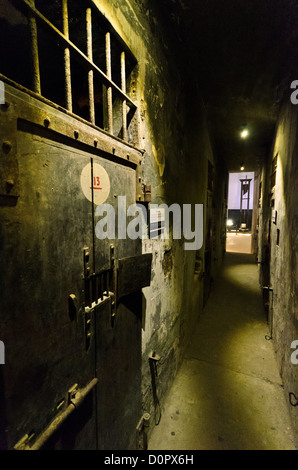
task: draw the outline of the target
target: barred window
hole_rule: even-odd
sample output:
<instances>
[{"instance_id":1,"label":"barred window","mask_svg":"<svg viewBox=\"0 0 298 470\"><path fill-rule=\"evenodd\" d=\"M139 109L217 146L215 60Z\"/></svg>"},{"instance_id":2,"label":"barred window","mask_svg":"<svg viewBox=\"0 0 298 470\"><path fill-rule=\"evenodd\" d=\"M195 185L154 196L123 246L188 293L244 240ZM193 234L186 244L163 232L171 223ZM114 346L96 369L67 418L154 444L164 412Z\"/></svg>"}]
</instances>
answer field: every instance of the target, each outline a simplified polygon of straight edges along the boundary
<instances>
[{"instance_id":1,"label":"barred window","mask_svg":"<svg viewBox=\"0 0 298 470\"><path fill-rule=\"evenodd\" d=\"M128 94L137 62L130 50L91 0L54 0L50 2L46 0L0 0L0 77L33 92L35 96L44 98L64 110L117 137L133 144L133 133L130 127L137 107Z\"/></svg>"}]
</instances>

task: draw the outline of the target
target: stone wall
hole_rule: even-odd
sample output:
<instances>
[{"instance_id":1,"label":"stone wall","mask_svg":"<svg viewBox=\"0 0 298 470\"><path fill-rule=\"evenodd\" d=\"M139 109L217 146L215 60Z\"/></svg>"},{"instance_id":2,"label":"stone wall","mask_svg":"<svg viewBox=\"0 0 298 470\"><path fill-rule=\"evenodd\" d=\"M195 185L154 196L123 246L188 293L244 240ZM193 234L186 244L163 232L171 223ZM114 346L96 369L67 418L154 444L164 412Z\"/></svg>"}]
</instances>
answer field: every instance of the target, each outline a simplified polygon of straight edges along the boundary
<instances>
[{"instance_id":1,"label":"stone wall","mask_svg":"<svg viewBox=\"0 0 298 470\"><path fill-rule=\"evenodd\" d=\"M139 110L139 145L144 149L143 170L143 183L151 186L151 204L192 204L204 204L204 243L199 250L188 251L184 249L184 240L173 239L172 229L168 240L143 240L143 252L153 252L153 260L151 286L143 290L142 378L143 411L151 414L151 428L160 421L163 402L180 364L194 325L198 319L223 256L225 239L226 189L227 176L224 167L219 166L213 153L205 117L204 105L196 88L190 86L185 66L187 59L182 57L182 52L171 47L171 31L164 29L161 5L154 10L154 2L141 2L135 1L125 2L116 1L100 1L100 8L136 56L138 63L138 71L135 84L135 95ZM213 170L212 185L208 191L208 160ZM161 359L156 362L148 359L153 354ZM208 244L209 259L207 268L205 253Z\"/></svg>"},{"instance_id":2,"label":"stone wall","mask_svg":"<svg viewBox=\"0 0 298 470\"><path fill-rule=\"evenodd\" d=\"M78 440L66 444L78 448L137 448L135 427L144 412L151 414L150 429L159 422L168 391L173 381L196 323L201 315L224 255L227 187L227 172L218 155L214 155L203 102L191 66L191 57L181 38L176 37L175 22L158 0L97 0L97 6L133 54L137 63L127 84L127 93L137 107L127 144L121 141L120 107L114 99L114 138L105 127L104 97L98 93L97 104L102 107L104 131L89 125L85 114L90 100L83 85L81 68L73 65L72 74L78 110L72 109L80 119L65 111L52 78L59 75L59 89L64 96L64 69L57 66L54 55L44 53L42 63L53 75L42 74L42 96L23 88L28 83L9 82L6 92L7 103L1 107L3 137L2 160L7 176L2 212L4 220L2 254L9 263L2 282L8 295L2 300L1 339L9 346L7 364L0 377L1 393L6 387L0 418L0 448L13 448L33 428L36 436L45 429L73 382L86 384L96 372L100 385L96 390L98 400L88 401L88 413L81 411L82 427ZM142 202L148 210L151 204L177 205L183 217L183 204L192 208L192 229L202 231L202 243L190 250L185 247L185 239L176 237L171 222L167 238L138 240L137 246L130 240L117 239L113 246L94 237L92 203L81 190L82 162L89 165L91 156L106 165L119 195L127 194L131 202L140 201L140 183L151 188L151 203ZM138 298L119 302L116 320L111 316L112 298L99 297L97 288L104 281L102 271L110 271L105 280L112 274L112 253L118 260L140 253L153 254L151 285L142 291L142 331ZM63 430L50 446L64 448ZM50 51L51 45L44 38L38 43ZM195 207L204 207L199 219L195 218ZM93 263L94 277L90 278L89 262ZM114 192L108 195L114 205L117 196ZM97 52L104 56L104 45L100 44ZM128 277L139 279L132 268ZM132 172L133 167L142 168L142 172ZM89 309L95 299L98 306ZM179 223L184 234L183 218ZM99 431L95 436L96 420Z\"/></svg>"},{"instance_id":3,"label":"stone wall","mask_svg":"<svg viewBox=\"0 0 298 470\"><path fill-rule=\"evenodd\" d=\"M285 394L295 427L298 431L297 408L290 405L290 393L292 403L296 404L298 376L298 366L291 361L291 356L294 351L291 347L292 342L298 339L297 277L297 234L298 208L297 186L298 166L297 153L298 149L297 132L297 108L287 100L281 108L271 154L262 173L263 194L262 199L262 213L259 230L259 260L263 261L262 286L268 285L272 289L267 296L268 306L268 320L272 333L272 337L285 389Z\"/></svg>"}]
</instances>

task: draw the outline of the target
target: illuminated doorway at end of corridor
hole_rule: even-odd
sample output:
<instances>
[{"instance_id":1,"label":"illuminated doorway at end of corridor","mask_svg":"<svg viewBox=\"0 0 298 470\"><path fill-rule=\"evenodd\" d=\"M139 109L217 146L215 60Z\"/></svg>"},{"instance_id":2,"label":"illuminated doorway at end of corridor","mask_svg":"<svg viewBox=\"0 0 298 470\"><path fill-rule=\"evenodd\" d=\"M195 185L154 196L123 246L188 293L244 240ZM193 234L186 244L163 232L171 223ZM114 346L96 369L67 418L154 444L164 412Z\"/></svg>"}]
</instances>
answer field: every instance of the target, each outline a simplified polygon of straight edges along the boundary
<instances>
[{"instance_id":1,"label":"illuminated doorway at end of corridor","mask_svg":"<svg viewBox=\"0 0 298 470\"><path fill-rule=\"evenodd\" d=\"M252 232L254 184L254 172L243 172L239 173L229 173L229 179L228 202L227 215L226 248L226 252L248 253L252 253Z\"/></svg>"}]
</instances>

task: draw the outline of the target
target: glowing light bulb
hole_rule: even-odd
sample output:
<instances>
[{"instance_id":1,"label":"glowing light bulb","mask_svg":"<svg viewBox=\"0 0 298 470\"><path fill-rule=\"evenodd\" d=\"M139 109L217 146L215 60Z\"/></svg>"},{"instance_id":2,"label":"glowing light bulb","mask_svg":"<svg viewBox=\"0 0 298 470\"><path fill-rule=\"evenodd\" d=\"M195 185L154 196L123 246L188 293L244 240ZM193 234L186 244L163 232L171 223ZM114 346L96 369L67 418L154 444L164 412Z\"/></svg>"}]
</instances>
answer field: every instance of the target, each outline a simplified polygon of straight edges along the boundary
<instances>
[{"instance_id":1,"label":"glowing light bulb","mask_svg":"<svg viewBox=\"0 0 298 470\"><path fill-rule=\"evenodd\" d=\"M240 136L241 134L241 138L245 139L248 135L249 134L247 129L245 129L241 132Z\"/></svg>"}]
</instances>

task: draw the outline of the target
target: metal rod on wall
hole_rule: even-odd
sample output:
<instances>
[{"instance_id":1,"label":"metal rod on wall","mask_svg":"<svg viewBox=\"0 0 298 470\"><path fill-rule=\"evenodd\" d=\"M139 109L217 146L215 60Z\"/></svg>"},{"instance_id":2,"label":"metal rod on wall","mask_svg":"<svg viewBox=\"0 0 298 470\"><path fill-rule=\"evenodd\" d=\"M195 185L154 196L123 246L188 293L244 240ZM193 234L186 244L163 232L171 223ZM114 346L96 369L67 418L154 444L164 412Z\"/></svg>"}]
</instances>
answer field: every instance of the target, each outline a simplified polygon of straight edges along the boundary
<instances>
[{"instance_id":1,"label":"metal rod on wall","mask_svg":"<svg viewBox=\"0 0 298 470\"><path fill-rule=\"evenodd\" d=\"M40 434L32 445L28 441L28 435L25 435L14 447L15 450L40 450L53 434L57 431L73 412L75 412L84 401L88 395L97 384L99 379L93 378L84 388L78 389L75 387L69 390L68 402L66 402L63 409L57 415L41 434Z\"/></svg>"},{"instance_id":2,"label":"metal rod on wall","mask_svg":"<svg viewBox=\"0 0 298 470\"><path fill-rule=\"evenodd\" d=\"M126 65L125 58L125 54L124 50L121 54L121 87L122 91L126 94ZM122 100L122 115L123 135L123 140L128 140L127 127L127 109L126 100Z\"/></svg>"},{"instance_id":3,"label":"metal rod on wall","mask_svg":"<svg viewBox=\"0 0 298 470\"><path fill-rule=\"evenodd\" d=\"M68 47L70 50L87 70L92 69L94 73L98 76L103 85L107 87L111 87L121 98L126 100L128 105L132 111L136 110L136 106L129 96L124 95L120 87L109 79L107 75L95 64L62 32L57 28L35 8L34 4L32 4L32 0L19 0L28 11L28 18L31 14L32 17L41 22L42 26L43 27L58 40L59 44L64 44L64 47ZM110 62L111 65L111 59Z\"/></svg>"},{"instance_id":4,"label":"metal rod on wall","mask_svg":"<svg viewBox=\"0 0 298 470\"><path fill-rule=\"evenodd\" d=\"M64 56L65 78L65 90L66 108L72 113L72 99L71 78L70 55L70 51L69 47L64 47ZM68 9L68 0L62 0L62 4L63 26L63 32L66 37L69 38L69 32Z\"/></svg>"},{"instance_id":5,"label":"metal rod on wall","mask_svg":"<svg viewBox=\"0 0 298 470\"><path fill-rule=\"evenodd\" d=\"M28 18L30 30L31 43L32 61L32 69L33 79L32 81L33 91L41 95L40 69L39 66L38 39L36 19L33 14L29 13ZM30 0L29 3L32 7L35 7L35 0Z\"/></svg>"},{"instance_id":6,"label":"metal rod on wall","mask_svg":"<svg viewBox=\"0 0 298 470\"><path fill-rule=\"evenodd\" d=\"M89 112L90 122L95 125L95 115L94 92L94 80L93 71L91 68L88 72L88 79L89 101ZM92 38L92 23L91 8L87 8L86 13L87 40L87 55L90 61L93 61Z\"/></svg>"},{"instance_id":7,"label":"metal rod on wall","mask_svg":"<svg viewBox=\"0 0 298 470\"><path fill-rule=\"evenodd\" d=\"M110 32L106 33L106 72L107 76L110 80L112 79L111 66L111 45ZM107 89L107 95L108 117L108 130L112 135L113 133L113 119L112 98L112 88L109 86Z\"/></svg>"}]
</instances>

